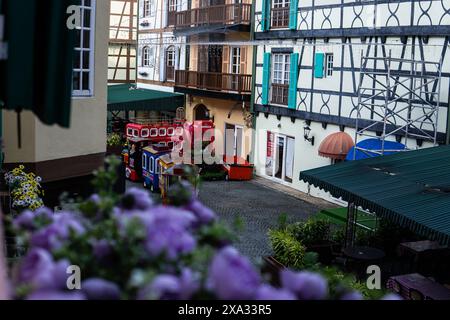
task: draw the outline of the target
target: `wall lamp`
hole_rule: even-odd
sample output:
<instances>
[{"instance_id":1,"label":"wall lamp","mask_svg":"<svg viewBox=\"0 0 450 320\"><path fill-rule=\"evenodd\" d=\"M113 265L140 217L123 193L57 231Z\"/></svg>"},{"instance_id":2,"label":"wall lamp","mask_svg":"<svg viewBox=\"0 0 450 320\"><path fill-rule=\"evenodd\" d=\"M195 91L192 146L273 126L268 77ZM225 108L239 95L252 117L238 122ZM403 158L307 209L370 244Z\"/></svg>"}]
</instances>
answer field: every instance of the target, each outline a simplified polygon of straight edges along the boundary
<instances>
[{"instance_id":1,"label":"wall lamp","mask_svg":"<svg viewBox=\"0 0 450 320\"><path fill-rule=\"evenodd\" d=\"M305 126L304 129L304 137L305 141L307 141L311 143L313 146L314 144L315 138L314 136L310 137L309 137L311 130L312 129L308 126Z\"/></svg>"}]
</instances>

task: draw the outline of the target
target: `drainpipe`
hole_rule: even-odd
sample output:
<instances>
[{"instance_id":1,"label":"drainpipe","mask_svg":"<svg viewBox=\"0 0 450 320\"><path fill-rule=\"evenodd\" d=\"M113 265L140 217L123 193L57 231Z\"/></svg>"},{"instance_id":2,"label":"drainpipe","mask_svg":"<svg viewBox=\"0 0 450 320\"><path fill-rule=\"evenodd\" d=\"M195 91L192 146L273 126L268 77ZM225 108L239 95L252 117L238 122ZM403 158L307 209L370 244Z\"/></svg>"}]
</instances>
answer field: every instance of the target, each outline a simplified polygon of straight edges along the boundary
<instances>
[{"instance_id":1,"label":"drainpipe","mask_svg":"<svg viewBox=\"0 0 450 320\"><path fill-rule=\"evenodd\" d=\"M252 60L252 86L250 108L250 112L253 116L252 117L252 147L250 153L250 162L255 164L255 153L256 129L256 118L254 112L255 91L256 77L256 67L257 49L257 45L253 45ZM251 16L250 35L250 39L253 44L254 39L255 17L255 1L252 1Z\"/></svg>"}]
</instances>

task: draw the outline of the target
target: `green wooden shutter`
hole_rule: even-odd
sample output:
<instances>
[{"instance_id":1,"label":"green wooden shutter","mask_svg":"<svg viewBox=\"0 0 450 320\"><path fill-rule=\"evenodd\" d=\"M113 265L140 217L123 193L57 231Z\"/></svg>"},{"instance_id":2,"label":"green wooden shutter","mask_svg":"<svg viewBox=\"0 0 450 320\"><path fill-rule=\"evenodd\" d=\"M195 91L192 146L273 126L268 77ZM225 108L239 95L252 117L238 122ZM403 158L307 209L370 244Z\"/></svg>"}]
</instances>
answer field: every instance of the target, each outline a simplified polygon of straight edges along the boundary
<instances>
[{"instance_id":1,"label":"green wooden shutter","mask_svg":"<svg viewBox=\"0 0 450 320\"><path fill-rule=\"evenodd\" d=\"M315 54L315 59L314 74L315 78L323 78L324 76L324 58L325 54L323 53L319 53L319 52Z\"/></svg>"},{"instance_id":2,"label":"green wooden shutter","mask_svg":"<svg viewBox=\"0 0 450 320\"><path fill-rule=\"evenodd\" d=\"M262 7L262 30L264 31L268 31L270 28L271 7L271 0L263 0Z\"/></svg>"},{"instance_id":3,"label":"green wooden shutter","mask_svg":"<svg viewBox=\"0 0 450 320\"><path fill-rule=\"evenodd\" d=\"M298 4L298 0L291 0L290 3L289 25L289 29L294 30L298 29L297 28L297 22Z\"/></svg>"},{"instance_id":4,"label":"green wooden shutter","mask_svg":"<svg viewBox=\"0 0 450 320\"><path fill-rule=\"evenodd\" d=\"M79 0L47 0L43 1L27 0L20 1L14 0L0 1L1 6L0 12L5 14L5 40L8 44L8 59L0 62L0 99L5 105L1 108L12 109L25 109L32 110L42 122L49 125L58 124L64 127L68 127L70 123L70 111L72 96L72 87L73 79L72 75L74 52L76 41L76 30L69 30L65 24L70 15L66 13L68 6L81 4Z\"/></svg>"},{"instance_id":5,"label":"green wooden shutter","mask_svg":"<svg viewBox=\"0 0 450 320\"><path fill-rule=\"evenodd\" d=\"M288 108L292 109L296 109L297 95L298 70L299 53L292 53L290 56L290 80L289 85L288 104Z\"/></svg>"},{"instance_id":6,"label":"green wooden shutter","mask_svg":"<svg viewBox=\"0 0 450 320\"><path fill-rule=\"evenodd\" d=\"M262 104L266 106L269 102L270 81L270 75L271 65L270 67L271 61L271 53L267 52L265 53L264 54L263 75L262 94Z\"/></svg>"}]
</instances>

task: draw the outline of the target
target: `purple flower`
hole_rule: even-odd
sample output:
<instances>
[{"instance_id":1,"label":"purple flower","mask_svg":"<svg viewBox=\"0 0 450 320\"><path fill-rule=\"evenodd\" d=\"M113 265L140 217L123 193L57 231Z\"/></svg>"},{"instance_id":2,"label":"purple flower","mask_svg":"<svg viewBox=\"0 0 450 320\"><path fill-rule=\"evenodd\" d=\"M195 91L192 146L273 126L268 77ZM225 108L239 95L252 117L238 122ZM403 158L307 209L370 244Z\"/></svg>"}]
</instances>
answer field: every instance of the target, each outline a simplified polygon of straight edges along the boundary
<instances>
[{"instance_id":1,"label":"purple flower","mask_svg":"<svg viewBox=\"0 0 450 320\"><path fill-rule=\"evenodd\" d=\"M289 291L285 289L278 289L273 287L269 285L263 284L265 285L262 285L258 288L256 293L255 300L296 300L296 298L294 294Z\"/></svg>"},{"instance_id":2,"label":"purple flower","mask_svg":"<svg viewBox=\"0 0 450 320\"><path fill-rule=\"evenodd\" d=\"M31 243L33 247L38 247L43 248L50 251L60 248L65 240L67 240L72 232L76 234L82 234L86 231L84 227L78 218L78 217L73 214L65 212L54 214L53 222L49 225L38 231L32 235L31 239Z\"/></svg>"},{"instance_id":3,"label":"purple flower","mask_svg":"<svg viewBox=\"0 0 450 320\"><path fill-rule=\"evenodd\" d=\"M323 277L318 274L306 271L297 273L289 270L283 270L281 273L281 282L283 287L287 289L296 294L299 299L304 300L318 300L325 299L328 294L328 288L327 281Z\"/></svg>"},{"instance_id":4,"label":"purple flower","mask_svg":"<svg viewBox=\"0 0 450 320\"><path fill-rule=\"evenodd\" d=\"M362 294L360 292L356 291L352 291L344 294L340 297L340 300L364 300Z\"/></svg>"},{"instance_id":5,"label":"purple flower","mask_svg":"<svg viewBox=\"0 0 450 320\"><path fill-rule=\"evenodd\" d=\"M186 268L182 270L180 277L168 274L159 275L155 277L150 285L146 287L138 293L138 299L149 299L172 300L189 300L199 288L199 284L198 275L193 273L191 270Z\"/></svg>"},{"instance_id":6,"label":"purple flower","mask_svg":"<svg viewBox=\"0 0 450 320\"><path fill-rule=\"evenodd\" d=\"M186 209L194 213L200 225L201 224L208 224L216 220L216 214L209 208L203 205L200 201L196 200L193 200L187 207L186 205Z\"/></svg>"},{"instance_id":7,"label":"purple flower","mask_svg":"<svg viewBox=\"0 0 450 320\"><path fill-rule=\"evenodd\" d=\"M90 300L120 300L120 290L117 284L98 278L92 278L84 281L81 283L82 293Z\"/></svg>"},{"instance_id":8,"label":"purple flower","mask_svg":"<svg viewBox=\"0 0 450 320\"><path fill-rule=\"evenodd\" d=\"M140 297L144 299L174 300L177 299L180 290L179 286L179 282L177 277L172 275L159 275L153 280L150 286L146 288L144 292L140 294Z\"/></svg>"},{"instance_id":9,"label":"purple flower","mask_svg":"<svg viewBox=\"0 0 450 320\"><path fill-rule=\"evenodd\" d=\"M28 294L27 300L84 300L86 299L84 295L78 291L58 291L44 290L40 290L34 292L29 295Z\"/></svg>"},{"instance_id":10,"label":"purple flower","mask_svg":"<svg viewBox=\"0 0 450 320\"><path fill-rule=\"evenodd\" d=\"M28 210L24 211L14 219L13 224L16 229L23 229L31 231L35 230L34 221L37 217L42 217L46 218L50 221L52 220L53 216L53 212L49 209L45 207L42 207L33 212L33 211Z\"/></svg>"},{"instance_id":11,"label":"purple flower","mask_svg":"<svg viewBox=\"0 0 450 320\"><path fill-rule=\"evenodd\" d=\"M33 222L35 217L35 213L29 210L25 210L27 211L24 211L14 219L13 224L16 229L34 230L34 226Z\"/></svg>"},{"instance_id":12,"label":"purple flower","mask_svg":"<svg viewBox=\"0 0 450 320\"><path fill-rule=\"evenodd\" d=\"M112 248L109 242L105 239L100 239L102 240L94 240L93 245L92 243L93 249L93 254L96 258L101 259L103 259L109 256L112 252Z\"/></svg>"},{"instance_id":13,"label":"purple flower","mask_svg":"<svg viewBox=\"0 0 450 320\"><path fill-rule=\"evenodd\" d=\"M147 231L146 248L150 254L156 256L164 253L168 259L173 260L177 258L181 254L185 254L190 252L196 247L196 241L189 229L195 219L191 213L187 211L170 207L164 207L160 206L155 208L150 211L151 216L151 220L147 222Z\"/></svg>"},{"instance_id":14,"label":"purple flower","mask_svg":"<svg viewBox=\"0 0 450 320\"><path fill-rule=\"evenodd\" d=\"M96 205L100 204L101 201L101 197L97 194L92 194L89 198L88 200L95 204L98 204Z\"/></svg>"},{"instance_id":15,"label":"purple flower","mask_svg":"<svg viewBox=\"0 0 450 320\"><path fill-rule=\"evenodd\" d=\"M122 207L127 210L147 210L151 208L154 204L154 203L149 194L146 190L141 189L133 187L128 189L124 196L122 200Z\"/></svg>"},{"instance_id":16,"label":"purple flower","mask_svg":"<svg viewBox=\"0 0 450 320\"><path fill-rule=\"evenodd\" d=\"M254 296L256 291L260 284L260 277L250 262L246 257L240 255L236 249L232 247L225 247L214 257L209 270L208 279L208 288L217 295L218 299L231 300L252 299Z\"/></svg>"},{"instance_id":17,"label":"purple flower","mask_svg":"<svg viewBox=\"0 0 450 320\"><path fill-rule=\"evenodd\" d=\"M35 248L28 253L22 261L19 270L19 282L30 285L32 286L34 290L48 289L55 290L62 289L66 287L67 276L66 272L67 268L70 264L67 260L62 260L55 263L50 253L42 249Z\"/></svg>"},{"instance_id":18,"label":"purple flower","mask_svg":"<svg viewBox=\"0 0 450 320\"><path fill-rule=\"evenodd\" d=\"M381 299L384 300L402 300L404 299L400 296L396 294L391 293L386 295Z\"/></svg>"}]
</instances>

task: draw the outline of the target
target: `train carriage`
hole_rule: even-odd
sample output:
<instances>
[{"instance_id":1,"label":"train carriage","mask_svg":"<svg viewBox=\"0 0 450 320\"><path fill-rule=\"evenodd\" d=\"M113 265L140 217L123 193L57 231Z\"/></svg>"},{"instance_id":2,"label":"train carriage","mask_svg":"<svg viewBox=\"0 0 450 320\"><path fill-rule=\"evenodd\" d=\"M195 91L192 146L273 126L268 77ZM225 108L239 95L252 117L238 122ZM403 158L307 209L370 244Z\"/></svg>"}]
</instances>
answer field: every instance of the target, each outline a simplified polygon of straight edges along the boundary
<instances>
[{"instance_id":1,"label":"train carriage","mask_svg":"<svg viewBox=\"0 0 450 320\"><path fill-rule=\"evenodd\" d=\"M161 156L169 154L171 152L172 148L166 145L159 144L155 144L144 148L142 156L142 173L143 183L144 187L149 188L153 192L157 192L159 189L159 183L160 167L159 160Z\"/></svg>"}]
</instances>

